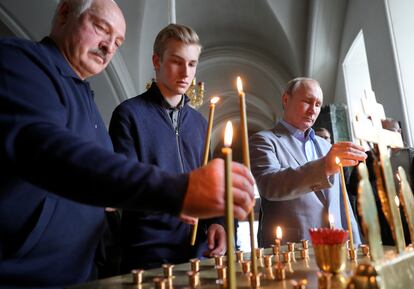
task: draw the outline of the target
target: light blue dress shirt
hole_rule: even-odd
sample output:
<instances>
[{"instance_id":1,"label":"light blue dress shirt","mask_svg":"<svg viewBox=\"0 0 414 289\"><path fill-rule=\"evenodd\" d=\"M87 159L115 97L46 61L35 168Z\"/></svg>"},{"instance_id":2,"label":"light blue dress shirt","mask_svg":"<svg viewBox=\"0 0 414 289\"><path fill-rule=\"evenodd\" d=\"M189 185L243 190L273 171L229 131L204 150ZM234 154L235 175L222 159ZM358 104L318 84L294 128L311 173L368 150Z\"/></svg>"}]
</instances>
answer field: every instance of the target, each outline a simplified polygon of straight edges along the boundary
<instances>
[{"instance_id":1,"label":"light blue dress shirt","mask_svg":"<svg viewBox=\"0 0 414 289\"><path fill-rule=\"evenodd\" d=\"M308 161L310 161L315 160L323 156L318 156L315 146L314 141L315 137L315 133L313 129L309 128L306 132L304 132L296 128L285 121L283 120L279 120L294 137L295 141L299 144L302 149L305 156Z\"/></svg>"}]
</instances>

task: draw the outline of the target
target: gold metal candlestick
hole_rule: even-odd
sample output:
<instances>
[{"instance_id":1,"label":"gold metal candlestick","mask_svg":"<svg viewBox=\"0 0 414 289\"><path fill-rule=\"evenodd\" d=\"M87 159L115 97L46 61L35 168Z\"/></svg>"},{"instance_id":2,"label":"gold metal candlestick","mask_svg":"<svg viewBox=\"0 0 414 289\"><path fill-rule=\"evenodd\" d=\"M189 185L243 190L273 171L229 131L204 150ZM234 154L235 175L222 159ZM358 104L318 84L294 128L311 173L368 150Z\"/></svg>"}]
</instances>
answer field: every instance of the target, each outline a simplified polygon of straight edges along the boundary
<instances>
[{"instance_id":1,"label":"gold metal candlestick","mask_svg":"<svg viewBox=\"0 0 414 289\"><path fill-rule=\"evenodd\" d=\"M243 88L241 79L238 75L237 80L237 87L239 96L240 108L240 122L241 126L242 146L243 162L246 167L250 170L250 162L249 151L248 138L247 119L246 114L245 93L243 92ZM252 270L252 275L257 275L258 273L257 269L257 265L254 234L254 209L253 207L248 216L249 221L250 237L251 250Z\"/></svg>"},{"instance_id":2,"label":"gold metal candlestick","mask_svg":"<svg viewBox=\"0 0 414 289\"><path fill-rule=\"evenodd\" d=\"M211 137L212 130L214 117L215 107L216 103L221 99L218 97L213 97L210 101L210 105L208 123L207 132L204 146L203 165L203 166L207 165L209 156ZM198 226L198 219L197 219L192 231L191 244L193 246L194 246L196 239L197 232Z\"/></svg>"},{"instance_id":3,"label":"gold metal candlestick","mask_svg":"<svg viewBox=\"0 0 414 289\"><path fill-rule=\"evenodd\" d=\"M347 193L345 180L344 175L343 167L341 162L339 158L337 156L336 158L336 162L338 165L340 169L341 183L341 188L343 196L344 203L346 216L347 220L348 232L349 230L350 248L351 252L354 252L354 248L353 235L351 221L350 213L348 204L347 199ZM355 256L351 254L351 259L355 259Z\"/></svg>"},{"instance_id":4,"label":"gold metal candlestick","mask_svg":"<svg viewBox=\"0 0 414 289\"><path fill-rule=\"evenodd\" d=\"M145 88L147 90L150 88L155 81L154 77L153 79L152 77L151 81L146 83Z\"/></svg>"},{"instance_id":5,"label":"gold metal candlestick","mask_svg":"<svg viewBox=\"0 0 414 289\"><path fill-rule=\"evenodd\" d=\"M191 83L191 84L186 93L186 94L190 99L190 105L197 109L199 107L203 104L204 90L204 83L202 82L198 82L197 86L195 77Z\"/></svg>"},{"instance_id":6,"label":"gold metal candlestick","mask_svg":"<svg viewBox=\"0 0 414 289\"><path fill-rule=\"evenodd\" d=\"M316 262L319 268L324 272L337 273L345 269L346 261L346 244L345 243L341 244L326 245L324 244L318 245L313 245L315 256Z\"/></svg>"},{"instance_id":7,"label":"gold metal candlestick","mask_svg":"<svg viewBox=\"0 0 414 289\"><path fill-rule=\"evenodd\" d=\"M142 282L144 270L136 269L137 270L132 270L131 273L134 285L135 284L141 284Z\"/></svg>"},{"instance_id":8,"label":"gold metal candlestick","mask_svg":"<svg viewBox=\"0 0 414 289\"><path fill-rule=\"evenodd\" d=\"M225 160L225 201L226 209L225 216L226 214L227 236L227 255L228 277L228 289L236 289L236 274L235 269L234 246L234 226L233 203L232 180L232 149L230 148L232 141L233 129L232 125L229 120L226 125L225 133L224 142L225 147L222 149L222 153Z\"/></svg>"}]
</instances>

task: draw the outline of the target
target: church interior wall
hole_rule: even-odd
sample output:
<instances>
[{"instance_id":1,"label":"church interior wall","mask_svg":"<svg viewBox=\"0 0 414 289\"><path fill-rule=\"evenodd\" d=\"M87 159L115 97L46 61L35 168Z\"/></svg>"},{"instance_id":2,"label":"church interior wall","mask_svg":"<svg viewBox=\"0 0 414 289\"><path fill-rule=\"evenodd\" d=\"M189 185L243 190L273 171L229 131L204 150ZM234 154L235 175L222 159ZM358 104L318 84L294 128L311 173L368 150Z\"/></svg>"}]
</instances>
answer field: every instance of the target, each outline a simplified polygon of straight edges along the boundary
<instances>
[{"instance_id":1,"label":"church interior wall","mask_svg":"<svg viewBox=\"0 0 414 289\"><path fill-rule=\"evenodd\" d=\"M346 94L343 73L341 67L347 53L358 33L363 30L372 87L378 101L384 105L386 115L402 122L403 129L408 127L405 121L402 97L399 85L398 74L394 57L392 41L387 20L387 15L384 1L370 0L364 1L350 0L348 4L348 10L346 15L341 47L340 55L338 63L339 66L337 78L335 103L346 103ZM363 93L361 90L361 97Z\"/></svg>"}]
</instances>

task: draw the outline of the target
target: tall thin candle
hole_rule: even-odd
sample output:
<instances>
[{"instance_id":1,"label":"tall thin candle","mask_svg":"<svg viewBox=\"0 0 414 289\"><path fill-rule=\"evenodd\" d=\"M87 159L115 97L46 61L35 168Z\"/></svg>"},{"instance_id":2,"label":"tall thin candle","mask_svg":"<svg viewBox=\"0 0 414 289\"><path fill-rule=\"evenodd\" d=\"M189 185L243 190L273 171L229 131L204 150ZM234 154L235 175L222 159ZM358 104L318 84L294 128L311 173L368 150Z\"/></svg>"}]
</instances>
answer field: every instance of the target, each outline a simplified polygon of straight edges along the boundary
<instances>
[{"instance_id":1,"label":"tall thin candle","mask_svg":"<svg viewBox=\"0 0 414 289\"><path fill-rule=\"evenodd\" d=\"M236 287L235 257L234 256L234 224L233 203L232 180L232 172L231 168L232 162L232 151L231 147L233 133L233 129L232 125L229 120L226 125L224 141L224 148L222 148L222 152L225 163L225 213L226 217L227 237L227 255L228 277L228 289L235 289Z\"/></svg>"},{"instance_id":2,"label":"tall thin candle","mask_svg":"<svg viewBox=\"0 0 414 289\"><path fill-rule=\"evenodd\" d=\"M240 108L241 135L242 139L242 146L243 162L246 167L250 170L250 161L249 152L248 137L247 120L246 113L245 94L243 90L242 79L238 76L237 79L237 86L239 98ZM249 214L248 219L249 217L250 236L251 250L252 272L255 277L258 273L257 270L256 249L254 235L254 213L253 208Z\"/></svg>"},{"instance_id":3,"label":"tall thin candle","mask_svg":"<svg viewBox=\"0 0 414 289\"><path fill-rule=\"evenodd\" d=\"M208 163L208 159L210 147L211 137L215 108L216 103L221 99L218 97L213 97L210 101L210 105L208 123L207 132L205 140L204 150L203 161L203 166L204 166ZM196 239L197 232L198 226L198 219L197 219L192 231L191 241L191 245L194 246Z\"/></svg>"},{"instance_id":4,"label":"tall thin candle","mask_svg":"<svg viewBox=\"0 0 414 289\"><path fill-rule=\"evenodd\" d=\"M347 192L344 174L343 167L342 163L338 157L334 158L340 169L341 183L341 188L343 196L344 203L346 216L347 220L347 225L349 233L350 242L350 246L351 252L355 252L354 251L353 232L351 223L350 212L347 200Z\"/></svg>"}]
</instances>

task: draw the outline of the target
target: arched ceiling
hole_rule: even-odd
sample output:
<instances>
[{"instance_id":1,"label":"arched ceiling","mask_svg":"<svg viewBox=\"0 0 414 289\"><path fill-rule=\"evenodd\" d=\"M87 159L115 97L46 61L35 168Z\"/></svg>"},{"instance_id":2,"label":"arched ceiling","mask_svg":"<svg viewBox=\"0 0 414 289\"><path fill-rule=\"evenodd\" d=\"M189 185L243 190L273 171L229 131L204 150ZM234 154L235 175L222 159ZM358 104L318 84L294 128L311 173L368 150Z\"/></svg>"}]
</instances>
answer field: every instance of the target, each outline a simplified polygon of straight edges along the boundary
<instances>
[{"instance_id":1,"label":"arched ceiling","mask_svg":"<svg viewBox=\"0 0 414 289\"><path fill-rule=\"evenodd\" d=\"M221 136L221 129L228 118L238 121L238 101L235 84L237 74L242 77L246 94L249 130L255 131L273 126L276 119L281 116L280 96L286 82L293 77L306 75L317 78L321 83L325 93L325 103L333 103L339 48L347 0L332 1L328 0L257 0L176 0L176 22L191 26L198 32L203 46L198 68L197 79L205 83L205 103L200 109L201 114L208 115L208 98L217 95L223 98L216 111L214 135L216 139ZM112 111L119 102L140 93L145 89L145 84L154 76L151 60L153 42L158 31L168 24L169 5L167 0L116 0L124 13L127 23L126 41L104 74L93 78L91 82L97 96L96 100L106 122L109 121ZM10 33L35 40L39 40L48 33L52 15L58 1L42 0L31 1L17 0L2 0L0 4L0 36Z\"/></svg>"}]
</instances>

